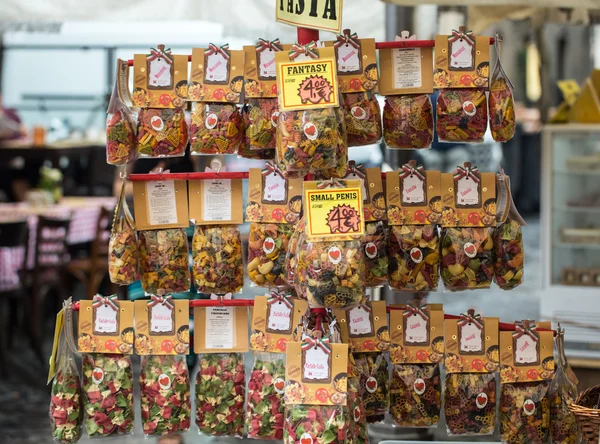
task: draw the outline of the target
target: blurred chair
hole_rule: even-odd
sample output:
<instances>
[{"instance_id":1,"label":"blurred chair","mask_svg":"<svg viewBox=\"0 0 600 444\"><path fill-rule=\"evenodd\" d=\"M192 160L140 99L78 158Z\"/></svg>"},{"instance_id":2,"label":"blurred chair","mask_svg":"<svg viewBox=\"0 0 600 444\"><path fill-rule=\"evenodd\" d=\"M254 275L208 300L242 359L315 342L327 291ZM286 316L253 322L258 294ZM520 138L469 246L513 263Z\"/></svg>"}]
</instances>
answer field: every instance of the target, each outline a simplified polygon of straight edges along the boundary
<instances>
[{"instance_id":1,"label":"blurred chair","mask_svg":"<svg viewBox=\"0 0 600 444\"><path fill-rule=\"evenodd\" d=\"M96 231L96 235L91 245L90 253L88 257L74 259L70 261L67 267L68 272L84 285L85 289L85 298L91 300L98 291L103 280L108 275L108 245L113 214L103 206L97 221ZM111 291L116 293L116 287Z\"/></svg>"},{"instance_id":2,"label":"blurred chair","mask_svg":"<svg viewBox=\"0 0 600 444\"><path fill-rule=\"evenodd\" d=\"M20 271L25 269L28 249L28 225L27 221L0 223L0 249L4 250L0 254L14 256L17 260L7 260L0 270L0 375L6 375L7 346L11 344L17 319L16 307L19 301L23 296L23 284L21 280Z\"/></svg>"},{"instance_id":3,"label":"blurred chair","mask_svg":"<svg viewBox=\"0 0 600 444\"><path fill-rule=\"evenodd\" d=\"M29 291L29 300L26 309L29 322L29 332L33 348L39 361L46 367L47 359L42 350L42 327L46 296L51 290L55 291L56 298L53 308L53 314L59 310L67 296L66 281L66 267L69 261L68 240L70 217L66 219L56 219L43 216L39 216L38 221L35 250L34 269L24 271L24 282Z\"/></svg>"}]
</instances>

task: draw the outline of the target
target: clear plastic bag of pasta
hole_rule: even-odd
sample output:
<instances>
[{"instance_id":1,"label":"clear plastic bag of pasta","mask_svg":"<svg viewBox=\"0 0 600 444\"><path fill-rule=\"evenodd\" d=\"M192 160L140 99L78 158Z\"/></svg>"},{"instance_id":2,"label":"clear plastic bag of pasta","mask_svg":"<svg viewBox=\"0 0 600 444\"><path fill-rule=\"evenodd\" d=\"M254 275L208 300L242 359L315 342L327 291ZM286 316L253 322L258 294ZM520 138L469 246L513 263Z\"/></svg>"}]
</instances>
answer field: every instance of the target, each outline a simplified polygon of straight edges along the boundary
<instances>
[{"instance_id":1,"label":"clear plastic bag of pasta","mask_svg":"<svg viewBox=\"0 0 600 444\"><path fill-rule=\"evenodd\" d=\"M248 244L248 258L247 271L250 278L255 284L266 287L283 286L287 284L285 267L286 253L289 243L290 238L294 231L294 226L290 224L260 223L251 223L250 226Z\"/></svg>"},{"instance_id":2,"label":"clear plastic bag of pasta","mask_svg":"<svg viewBox=\"0 0 600 444\"><path fill-rule=\"evenodd\" d=\"M348 433L350 423L347 408L336 405L287 405L285 409L285 427L283 440L285 444L295 444L299 443L303 440L315 443L345 444L349 438Z\"/></svg>"},{"instance_id":3,"label":"clear plastic bag of pasta","mask_svg":"<svg viewBox=\"0 0 600 444\"><path fill-rule=\"evenodd\" d=\"M133 390L133 379L130 355L104 354L82 354L84 408L85 412L85 428L90 438L95 438L129 434L133 433L134 421Z\"/></svg>"},{"instance_id":4,"label":"clear plastic bag of pasta","mask_svg":"<svg viewBox=\"0 0 600 444\"><path fill-rule=\"evenodd\" d=\"M548 442L550 434L550 403L548 397L549 380L532 382L501 384L499 417L501 441L519 444L542 444Z\"/></svg>"},{"instance_id":5,"label":"clear plastic bag of pasta","mask_svg":"<svg viewBox=\"0 0 600 444\"><path fill-rule=\"evenodd\" d=\"M564 351L564 333L559 324L558 335L556 339L557 359L555 360L556 366L554 377L551 381L548 394L550 406L550 434L552 443L565 444L575 444L581 442L581 432L576 418L573 412L569 411L569 404L574 403L577 398L577 387L574 381L570 379L568 373L570 370Z\"/></svg>"},{"instance_id":6,"label":"clear plastic bag of pasta","mask_svg":"<svg viewBox=\"0 0 600 444\"><path fill-rule=\"evenodd\" d=\"M166 435L189 431L191 416L190 380L185 355L151 355L149 356L141 356L141 371L140 375L142 427L145 437Z\"/></svg>"},{"instance_id":7,"label":"clear plastic bag of pasta","mask_svg":"<svg viewBox=\"0 0 600 444\"><path fill-rule=\"evenodd\" d=\"M124 192L125 186L125 182L123 182L112 228L109 243L108 261L109 277L112 283L120 285L127 285L131 284L137 280L138 271L139 253L137 235L135 229L135 223L127 205Z\"/></svg>"},{"instance_id":8,"label":"clear plastic bag of pasta","mask_svg":"<svg viewBox=\"0 0 600 444\"><path fill-rule=\"evenodd\" d=\"M489 98L489 120L491 133L495 141L501 142L505 142L511 139L514 135L516 127L516 117L513 92L514 86L506 74L502 66L500 59L500 51L498 35L497 34L495 43L497 58L495 68L490 81Z\"/></svg>"},{"instance_id":9,"label":"clear plastic bag of pasta","mask_svg":"<svg viewBox=\"0 0 600 444\"><path fill-rule=\"evenodd\" d=\"M509 218L494 230L493 237L495 252L494 278L497 285L504 290L510 290L518 286L523 282L524 261L524 249L521 225L514 219Z\"/></svg>"},{"instance_id":10,"label":"clear plastic bag of pasta","mask_svg":"<svg viewBox=\"0 0 600 444\"><path fill-rule=\"evenodd\" d=\"M106 128L106 135L107 139L106 150L106 155L107 163L111 165L124 165L135 160L137 156L136 125L137 114L125 104L119 95L118 86L116 82L115 83L107 111Z\"/></svg>"},{"instance_id":11,"label":"clear plastic bag of pasta","mask_svg":"<svg viewBox=\"0 0 600 444\"><path fill-rule=\"evenodd\" d=\"M206 226L196 225L192 245L194 283L198 292L219 294L234 293L240 291L243 286L244 273L242 245L240 232L237 225L216 225Z\"/></svg>"},{"instance_id":12,"label":"clear plastic bag of pasta","mask_svg":"<svg viewBox=\"0 0 600 444\"><path fill-rule=\"evenodd\" d=\"M375 95L370 92L359 92L355 93L343 93L341 96L341 105L344 115L348 137L347 144L349 147L360 146L378 143L382 137L381 118L381 114L379 104Z\"/></svg>"},{"instance_id":13,"label":"clear plastic bag of pasta","mask_svg":"<svg viewBox=\"0 0 600 444\"><path fill-rule=\"evenodd\" d=\"M188 142L188 126L186 121L184 112L182 108L165 109L149 108L142 108L138 115L137 146L138 152L141 157L171 157L184 156L186 147Z\"/></svg>"},{"instance_id":14,"label":"clear plastic bag of pasta","mask_svg":"<svg viewBox=\"0 0 600 444\"><path fill-rule=\"evenodd\" d=\"M362 241L364 256L364 264L365 268L364 273L365 287L376 287L384 285L387 281L388 267L387 243L388 243L389 230L384 221L378 221L376 222L369 222L365 224L365 235Z\"/></svg>"},{"instance_id":15,"label":"clear plastic bag of pasta","mask_svg":"<svg viewBox=\"0 0 600 444\"><path fill-rule=\"evenodd\" d=\"M407 291L436 291L439 279L438 268L440 262L438 229L436 225L413 226L405 225L401 226L392 226L389 244L389 277L388 281L391 288Z\"/></svg>"},{"instance_id":16,"label":"clear plastic bag of pasta","mask_svg":"<svg viewBox=\"0 0 600 444\"><path fill-rule=\"evenodd\" d=\"M339 132L338 117L336 110L332 108L324 108L301 111L288 111L279 113L276 149L276 154L279 161L283 166L283 170L293 172L324 171L336 167L338 145L340 136Z\"/></svg>"},{"instance_id":17,"label":"clear plastic bag of pasta","mask_svg":"<svg viewBox=\"0 0 600 444\"><path fill-rule=\"evenodd\" d=\"M275 353L258 353L254 352L254 363L248 384L246 425L249 438L271 440L283 440L284 419L285 354Z\"/></svg>"},{"instance_id":18,"label":"clear plastic bag of pasta","mask_svg":"<svg viewBox=\"0 0 600 444\"><path fill-rule=\"evenodd\" d=\"M429 96L425 94L415 94L409 95L387 96L385 102L383 113L383 137L388 148L412 149L418 149L429 148L433 140L433 135L434 125L432 104Z\"/></svg>"},{"instance_id":19,"label":"clear plastic bag of pasta","mask_svg":"<svg viewBox=\"0 0 600 444\"><path fill-rule=\"evenodd\" d=\"M392 376L390 390L390 414L392 418L400 427L431 427L437 425L440 418L442 393L442 387L439 364L394 364L392 371Z\"/></svg>"},{"instance_id":20,"label":"clear plastic bag of pasta","mask_svg":"<svg viewBox=\"0 0 600 444\"><path fill-rule=\"evenodd\" d=\"M495 373L447 373L445 381L444 403L446 427L449 435L492 435L495 429L497 396Z\"/></svg>"},{"instance_id":21,"label":"clear plastic bag of pasta","mask_svg":"<svg viewBox=\"0 0 600 444\"><path fill-rule=\"evenodd\" d=\"M235 154L242 145L244 138L244 133L242 117L237 105L229 103L206 103L200 102L194 104L191 119L191 154Z\"/></svg>"},{"instance_id":22,"label":"clear plastic bag of pasta","mask_svg":"<svg viewBox=\"0 0 600 444\"><path fill-rule=\"evenodd\" d=\"M377 353L354 353L355 365L354 369L360 381L360 395L365 406L366 418L369 423L379 422L384 420L385 413L389 408L389 390L388 363L384 353L381 352Z\"/></svg>"},{"instance_id":23,"label":"clear plastic bag of pasta","mask_svg":"<svg viewBox=\"0 0 600 444\"><path fill-rule=\"evenodd\" d=\"M335 108L338 121L338 134L335 153L336 163L334 167L326 170L319 171L319 176L325 179L336 178L343 178L347 175L348 159L348 136L346 128L346 123L344 119L344 111L340 108Z\"/></svg>"},{"instance_id":24,"label":"clear plastic bag of pasta","mask_svg":"<svg viewBox=\"0 0 600 444\"><path fill-rule=\"evenodd\" d=\"M489 288L493 279L494 269L494 262L493 241L490 228L443 228L441 236L442 252L440 272L445 288L453 291L480 288Z\"/></svg>"},{"instance_id":25,"label":"clear plastic bag of pasta","mask_svg":"<svg viewBox=\"0 0 600 444\"><path fill-rule=\"evenodd\" d=\"M349 437L348 441L357 444L368 444L369 442L366 412L364 403L360 393L359 382L358 377L349 377L348 380L347 403L347 409L350 423L349 430Z\"/></svg>"},{"instance_id":26,"label":"clear plastic bag of pasta","mask_svg":"<svg viewBox=\"0 0 600 444\"><path fill-rule=\"evenodd\" d=\"M278 122L279 111L277 98L248 98L244 109L243 116L245 132L244 144L248 146L252 150L262 151L267 150L274 150L276 146L276 133Z\"/></svg>"},{"instance_id":27,"label":"clear plastic bag of pasta","mask_svg":"<svg viewBox=\"0 0 600 444\"><path fill-rule=\"evenodd\" d=\"M142 287L147 293L161 296L174 293L188 291L190 287L189 255L187 235L184 229L164 229L160 230L147 230L139 232L140 258L140 271Z\"/></svg>"},{"instance_id":28,"label":"clear plastic bag of pasta","mask_svg":"<svg viewBox=\"0 0 600 444\"><path fill-rule=\"evenodd\" d=\"M436 117L436 130L439 140L443 142L460 143L479 143L483 142L487 126L488 117L487 113L488 109L486 99L486 92L482 89L441 89L437 98Z\"/></svg>"},{"instance_id":29,"label":"clear plastic bag of pasta","mask_svg":"<svg viewBox=\"0 0 600 444\"><path fill-rule=\"evenodd\" d=\"M288 244L288 248L286 252L285 264L286 282L288 285L293 286L294 282L297 264L297 248L300 243L301 238L304 236L304 219L301 219L294 227Z\"/></svg>"},{"instance_id":30,"label":"clear plastic bag of pasta","mask_svg":"<svg viewBox=\"0 0 600 444\"><path fill-rule=\"evenodd\" d=\"M196 423L201 434L211 436L225 436L242 438L244 431L245 369L243 354L239 353L216 353L198 355L199 361L195 387Z\"/></svg>"},{"instance_id":31,"label":"clear plastic bag of pasta","mask_svg":"<svg viewBox=\"0 0 600 444\"><path fill-rule=\"evenodd\" d=\"M79 372L72 353L68 347L64 329L60 332L56 363L56 372L52 381L49 415L53 441L60 444L73 444L80 440L82 433L83 415L84 409L82 403L81 382Z\"/></svg>"},{"instance_id":32,"label":"clear plastic bag of pasta","mask_svg":"<svg viewBox=\"0 0 600 444\"><path fill-rule=\"evenodd\" d=\"M304 242L299 248L298 268L302 271L297 274L299 287L305 287L307 299L311 307L342 308L350 308L357 305L364 299L365 293L364 280L362 275L364 268L364 258L360 239L347 241L329 242Z\"/></svg>"}]
</instances>

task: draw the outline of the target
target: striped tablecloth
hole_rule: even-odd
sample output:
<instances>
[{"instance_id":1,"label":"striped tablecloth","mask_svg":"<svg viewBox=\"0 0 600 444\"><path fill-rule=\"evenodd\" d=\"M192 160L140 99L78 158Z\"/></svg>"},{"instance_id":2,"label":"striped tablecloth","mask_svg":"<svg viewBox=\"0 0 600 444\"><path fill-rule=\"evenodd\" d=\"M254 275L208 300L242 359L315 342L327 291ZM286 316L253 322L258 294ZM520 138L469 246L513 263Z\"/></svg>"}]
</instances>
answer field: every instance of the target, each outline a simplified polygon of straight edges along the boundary
<instances>
[{"instance_id":1,"label":"striped tablecloth","mask_svg":"<svg viewBox=\"0 0 600 444\"><path fill-rule=\"evenodd\" d=\"M116 198L110 197L68 197L61 200L60 204L42 208L35 208L25 203L9 204L0 204L0 223L12 222L27 219L29 227L29 251L26 265L30 269L34 267L38 216L42 215L55 218L71 218L68 237L68 244L73 245L90 242L95 238L97 222L102 206L112 211L116 204ZM0 291L9 291L19 288L18 270L22 265L25 252L23 248L0 248Z\"/></svg>"}]
</instances>

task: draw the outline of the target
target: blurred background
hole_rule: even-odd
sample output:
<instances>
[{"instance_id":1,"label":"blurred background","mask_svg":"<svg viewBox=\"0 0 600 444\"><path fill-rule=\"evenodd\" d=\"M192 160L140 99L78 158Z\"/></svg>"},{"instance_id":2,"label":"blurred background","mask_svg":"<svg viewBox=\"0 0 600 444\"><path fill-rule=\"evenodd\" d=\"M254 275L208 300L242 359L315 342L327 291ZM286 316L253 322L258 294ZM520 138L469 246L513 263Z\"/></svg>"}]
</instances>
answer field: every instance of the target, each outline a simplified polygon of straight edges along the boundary
<instances>
[{"instance_id":1,"label":"blurred background","mask_svg":"<svg viewBox=\"0 0 600 444\"><path fill-rule=\"evenodd\" d=\"M96 292L113 292L102 266L110 223L120 184L118 169L105 163L105 112L115 83L116 58L129 59L163 42L175 54L190 54L192 47L205 47L211 42L235 49L254 44L258 37L289 43L296 41L296 29L275 21L275 0L168 1L149 0L76 2L72 0L3 0L0 12L0 308L0 371L0 441L15 443L51 442L47 418L48 390L44 383L55 313L65 295L83 299ZM511 177L513 200L528 224L524 231L526 256L525 283L513 291L489 290L458 294L439 292L428 296L429 302L444 302L446 312L457 314L471 308L507 322L523 319L550 319L566 327L567 354L581 381L581 389L598 383L597 370L600 366L600 145L600 80L593 69L600 68L600 0L456 1L440 0L436 4L409 0L344 0L342 26L377 41L393 40L404 29L422 39L431 39L465 24L478 35L502 34L501 61L514 86L518 124L515 138L504 144L495 143L489 133L482 145L439 144L419 152L386 149L384 144L350 149L350 160L390 171L415 158L429 169L451 170L468 159L482 171L495 171L500 164ZM69 260L48 274L37 273L39 235L47 217L65 218L64 245ZM157 167L174 172L203 171L212 158L187 157L164 161L140 159L127 172L145 173ZM448 439L444 429L415 432L392 427L389 421L371 428L372 443L387 439ZM24 241L25 253L13 254L17 240L1 223L12 220L18 213L28 220L30 235ZM263 162L228 156L221 160L231 172L262 166ZM407 296L382 289L375 295L391 302L406 302ZM120 296L134 299L143 295L140 287L119 289ZM123 442L142 442L141 427L136 424L136 437L121 438ZM184 437L186 442L207 442L193 431ZM244 297L265 292L255 288L244 288ZM28 272L25 278L17 272L25 262ZM321 32L321 40L332 40L335 35ZM561 89L557 81L573 80Z\"/></svg>"}]
</instances>

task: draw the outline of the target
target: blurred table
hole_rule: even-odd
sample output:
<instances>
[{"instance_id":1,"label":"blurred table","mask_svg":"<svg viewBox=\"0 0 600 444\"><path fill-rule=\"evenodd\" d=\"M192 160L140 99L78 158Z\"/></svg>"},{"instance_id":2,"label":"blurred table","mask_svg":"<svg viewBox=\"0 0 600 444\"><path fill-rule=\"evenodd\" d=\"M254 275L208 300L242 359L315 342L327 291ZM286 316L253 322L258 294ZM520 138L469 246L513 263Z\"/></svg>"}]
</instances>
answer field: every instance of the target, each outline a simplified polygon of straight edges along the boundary
<instances>
[{"instance_id":1,"label":"blurred table","mask_svg":"<svg viewBox=\"0 0 600 444\"><path fill-rule=\"evenodd\" d=\"M115 206L117 199L113 197L67 197L62 199L60 203L55 205L39 207L34 207L26 203L20 203L0 204L0 223L12 222L22 220L27 220L29 228L28 255L26 265L28 269L33 269L35 262L35 253L38 217L41 215L54 218L71 218L68 236L68 245L75 245L88 243L94 240L96 236L97 222L102 207L112 210ZM18 271L23 262L25 252L23 248L0 248L0 291L6 291L18 288L19 284Z\"/></svg>"}]
</instances>

